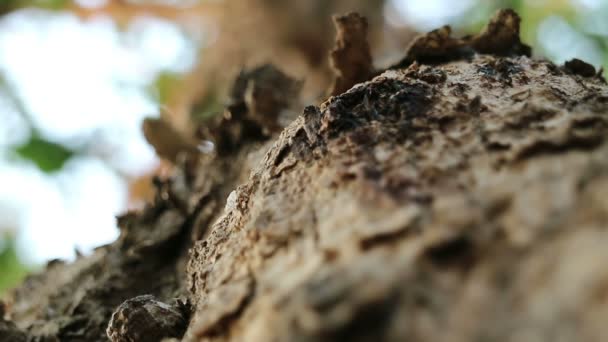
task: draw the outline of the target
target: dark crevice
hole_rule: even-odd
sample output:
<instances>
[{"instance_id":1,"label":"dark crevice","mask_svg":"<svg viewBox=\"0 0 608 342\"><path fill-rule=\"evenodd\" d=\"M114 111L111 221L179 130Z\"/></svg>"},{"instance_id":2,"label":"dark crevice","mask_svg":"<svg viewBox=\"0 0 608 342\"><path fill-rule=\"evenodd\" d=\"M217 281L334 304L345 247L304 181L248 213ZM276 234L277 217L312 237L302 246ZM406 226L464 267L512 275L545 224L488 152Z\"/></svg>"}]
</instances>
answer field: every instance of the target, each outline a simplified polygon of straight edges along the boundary
<instances>
[{"instance_id":1,"label":"dark crevice","mask_svg":"<svg viewBox=\"0 0 608 342\"><path fill-rule=\"evenodd\" d=\"M362 239L359 244L361 249L365 251L382 245L392 243L396 243L397 241L406 237L409 235L410 231L409 227L405 227L394 231L383 233L381 233Z\"/></svg>"},{"instance_id":2,"label":"dark crevice","mask_svg":"<svg viewBox=\"0 0 608 342\"><path fill-rule=\"evenodd\" d=\"M470 238L464 235L462 235L439 243L428 248L423 254L423 258L429 261L434 265L440 267L448 267L457 265L461 265L467 268L472 264L474 251L474 245Z\"/></svg>"},{"instance_id":3,"label":"dark crevice","mask_svg":"<svg viewBox=\"0 0 608 342\"><path fill-rule=\"evenodd\" d=\"M587 137L589 138L574 137L570 138L566 143L560 143L549 141L539 141L521 150L518 154L516 160L524 160L533 158L542 155L552 155L564 153L571 151L587 151L595 149L602 144L604 140L603 136L597 135L599 136Z\"/></svg>"}]
</instances>

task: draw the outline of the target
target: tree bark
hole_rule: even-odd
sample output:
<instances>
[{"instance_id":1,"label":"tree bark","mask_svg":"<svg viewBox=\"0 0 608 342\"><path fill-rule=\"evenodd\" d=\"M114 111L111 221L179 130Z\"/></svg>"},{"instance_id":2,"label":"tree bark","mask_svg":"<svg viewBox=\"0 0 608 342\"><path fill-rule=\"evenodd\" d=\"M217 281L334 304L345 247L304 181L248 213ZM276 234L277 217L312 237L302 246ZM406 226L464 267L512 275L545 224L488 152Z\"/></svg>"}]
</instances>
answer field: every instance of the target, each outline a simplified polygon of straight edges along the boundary
<instances>
[{"instance_id":1,"label":"tree bark","mask_svg":"<svg viewBox=\"0 0 608 342\"><path fill-rule=\"evenodd\" d=\"M519 18L512 11L501 11L481 35L460 39L450 37L449 29L436 30L416 40L401 64L317 106L310 106L279 134L265 134L264 123L250 118L245 105L212 127L216 146L226 146L215 154L183 156L172 178L157 181L157 199L143 211L120 216L121 238L72 263L51 262L43 273L29 277L5 308L8 320L0 324L0 334L54 341L104 341L110 336L113 341L154 341L166 338L200 341L598 341L608 334L604 319L608 316L608 229L608 143L608 85L592 67L577 60L560 67L543 60L528 58L529 49L519 41Z\"/></svg>"}]
</instances>

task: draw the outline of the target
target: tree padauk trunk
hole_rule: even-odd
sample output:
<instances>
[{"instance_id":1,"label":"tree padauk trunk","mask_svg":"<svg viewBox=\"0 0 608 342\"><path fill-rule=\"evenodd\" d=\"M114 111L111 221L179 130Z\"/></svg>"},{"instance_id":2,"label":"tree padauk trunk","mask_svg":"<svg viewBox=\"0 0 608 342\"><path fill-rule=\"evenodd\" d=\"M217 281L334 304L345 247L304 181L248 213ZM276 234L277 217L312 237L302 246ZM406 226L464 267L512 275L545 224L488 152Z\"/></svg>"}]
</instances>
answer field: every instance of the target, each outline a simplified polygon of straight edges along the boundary
<instances>
[{"instance_id":1,"label":"tree padauk trunk","mask_svg":"<svg viewBox=\"0 0 608 342\"><path fill-rule=\"evenodd\" d=\"M171 178L156 180L157 198L142 211L120 216L121 236L117 241L71 263L53 262L41 274L30 276L5 305L0 340L105 341L275 341L599 341L608 336L608 196L608 85L592 66L576 59L562 66L529 57L530 49L519 41L519 19L513 11L502 10L479 35L460 39L451 37L447 27L417 38L399 65L382 72L370 71L365 53L354 59L362 73L349 73L349 56L359 52L333 53L340 86L366 72L372 78L303 111L286 126L276 127L282 112L269 109L275 106L289 107L286 80L268 66L241 75L226 115L207 123L201 135L215 144L215 153L184 153L176 158L176 172ZM338 47L368 46L342 42ZM336 21L364 20L356 16Z\"/></svg>"}]
</instances>

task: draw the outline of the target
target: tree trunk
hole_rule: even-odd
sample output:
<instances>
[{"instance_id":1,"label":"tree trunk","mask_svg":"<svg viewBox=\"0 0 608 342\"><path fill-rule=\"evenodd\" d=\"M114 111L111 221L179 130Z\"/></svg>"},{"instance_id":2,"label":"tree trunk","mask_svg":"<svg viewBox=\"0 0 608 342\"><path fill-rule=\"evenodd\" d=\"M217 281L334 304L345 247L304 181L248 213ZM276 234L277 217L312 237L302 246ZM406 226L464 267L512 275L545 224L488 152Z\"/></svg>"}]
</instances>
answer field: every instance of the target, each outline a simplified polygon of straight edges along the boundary
<instances>
[{"instance_id":1,"label":"tree trunk","mask_svg":"<svg viewBox=\"0 0 608 342\"><path fill-rule=\"evenodd\" d=\"M7 321L0 321L0 340L105 341L158 341L167 337L191 341L599 341L608 334L605 320L608 315L608 196L608 143L608 86L593 67L575 59L562 67L526 56L530 50L519 41L519 18L512 11L501 11L480 35L461 39L451 38L446 27L416 39L400 65L325 101L320 107L311 106L277 135L262 119L250 117L251 101L234 102L230 114L209 127L218 153L181 156L173 178L157 181L157 199L143 211L120 216L121 238L72 263L51 262L43 273L29 277L5 308Z\"/></svg>"}]
</instances>

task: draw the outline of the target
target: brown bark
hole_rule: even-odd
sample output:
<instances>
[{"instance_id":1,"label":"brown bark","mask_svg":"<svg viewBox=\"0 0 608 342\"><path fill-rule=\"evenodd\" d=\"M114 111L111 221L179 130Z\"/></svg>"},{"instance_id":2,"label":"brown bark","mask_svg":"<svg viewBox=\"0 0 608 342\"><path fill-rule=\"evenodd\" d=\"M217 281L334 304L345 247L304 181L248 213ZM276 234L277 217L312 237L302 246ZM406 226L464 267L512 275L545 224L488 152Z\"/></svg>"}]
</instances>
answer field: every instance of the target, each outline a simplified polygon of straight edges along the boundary
<instances>
[{"instance_id":1,"label":"brown bark","mask_svg":"<svg viewBox=\"0 0 608 342\"><path fill-rule=\"evenodd\" d=\"M335 96L344 93L357 83L365 82L373 76L374 70L370 49L367 39L368 23L366 19L357 13L351 13L341 16L334 16L333 20L337 30L337 34L335 48L331 51L330 58L331 67L336 75L329 95Z\"/></svg>"},{"instance_id":2,"label":"brown bark","mask_svg":"<svg viewBox=\"0 0 608 342\"><path fill-rule=\"evenodd\" d=\"M157 182L157 199L142 212L127 214L118 219L122 230L120 240L70 264L52 262L41 275L32 276L15 292L6 316L18 324L0 323L0 332L43 337L50 341L103 341L114 309L109 331L114 341L153 341L161 335L187 341L598 341L608 334L604 321L608 314L608 248L608 204L605 193L608 188L608 85L579 60L562 67L526 56L530 51L513 36L519 19L513 12L502 11L485 32L473 38L451 39L448 31L436 31L416 41L400 66L305 111L278 135L268 138L270 124L252 118L245 100L211 126L207 135L219 145L227 135L231 144L212 155L182 155L174 177Z\"/></svg>"}]
</instances>

